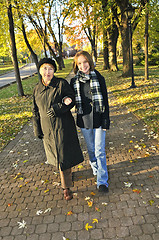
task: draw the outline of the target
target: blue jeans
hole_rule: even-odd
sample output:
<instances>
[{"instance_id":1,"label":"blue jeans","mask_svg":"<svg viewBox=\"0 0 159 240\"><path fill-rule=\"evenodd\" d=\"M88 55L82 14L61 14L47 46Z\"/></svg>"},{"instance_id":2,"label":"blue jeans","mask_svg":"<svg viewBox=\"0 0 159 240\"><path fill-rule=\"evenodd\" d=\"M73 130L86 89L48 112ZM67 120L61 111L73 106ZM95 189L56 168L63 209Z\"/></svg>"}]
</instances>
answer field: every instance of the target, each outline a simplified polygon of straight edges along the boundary
<instances>
[{"instance_id":1,"label":"blue jeans","mask_svg":"<svg viewBox=\"0 0 159 240\"><path fill-rule=\"evenodd\" d=\"M108 174L106 161L105 144L106 131L105 131L100 127L101 128L93 129L89 129L81 128L81 130L86 142L89 156L90 162L91 167L93 171L93 175L97 175L97 187L98 189L100 185L106 185L108 188Z\"/></svg>"}]
</instances>

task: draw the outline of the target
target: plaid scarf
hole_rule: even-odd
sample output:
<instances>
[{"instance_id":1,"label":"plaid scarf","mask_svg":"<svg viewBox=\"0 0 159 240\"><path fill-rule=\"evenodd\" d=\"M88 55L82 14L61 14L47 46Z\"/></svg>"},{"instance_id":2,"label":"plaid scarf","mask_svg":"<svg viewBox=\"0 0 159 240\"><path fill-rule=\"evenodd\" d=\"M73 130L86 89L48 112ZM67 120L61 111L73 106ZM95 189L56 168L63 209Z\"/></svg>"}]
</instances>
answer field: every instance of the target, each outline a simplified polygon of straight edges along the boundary
<instances>
[{"instance_id":1,"label":"plaid scarf","mask_svg":"<svg viewBox=\"0 0 159 240\"><path fill-rule=\"evenodd\" d=\"M75 77L75 81L73 85L75 92L75 97L77 112L79 114L83 114L82 103L81 95L80 90L80 82L87 83L85 82L90 81L90 85L92 96L93 105L95 109L96 112L104 112L105 108L104 104L103 103L103 96L102 96L100 87L99 82L96 75L95 71L91 71L89 75L87 75L82 72L78 71Z\"/></svg>"}]
</instances>

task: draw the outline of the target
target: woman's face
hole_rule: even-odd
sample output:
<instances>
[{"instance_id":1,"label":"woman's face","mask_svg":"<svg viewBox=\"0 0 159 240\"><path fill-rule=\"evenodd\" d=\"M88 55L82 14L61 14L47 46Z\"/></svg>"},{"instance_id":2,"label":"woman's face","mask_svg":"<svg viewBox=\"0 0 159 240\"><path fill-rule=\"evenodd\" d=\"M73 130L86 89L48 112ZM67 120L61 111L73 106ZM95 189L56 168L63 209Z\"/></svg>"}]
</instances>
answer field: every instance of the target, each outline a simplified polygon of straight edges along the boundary
<instances>
[{"instance_id":1,"label":"woman's face","mask_svg":"<svg viewBox=\"0 0 159 240\"><path fill-rule=\"evenodd\" d=\"M44 81L44 82L48 83L46 82L50 82L54 75L54 68L51 64L45 63L40 67L40 71L39 71L42 77L42 78Z\"/></svg>"},{"instance_id":2,"label":"woman's face","mask_svg":"<svg viewBox=\"0 0 159 240\"><path fill-rule=\"evenodd\" d=\"M77 65L79 70L84 73L87 74L91 73L90 72L90 66L88 61L86 57L82 55L80 55L77 60Z\"/></svg>"}]
</instances>

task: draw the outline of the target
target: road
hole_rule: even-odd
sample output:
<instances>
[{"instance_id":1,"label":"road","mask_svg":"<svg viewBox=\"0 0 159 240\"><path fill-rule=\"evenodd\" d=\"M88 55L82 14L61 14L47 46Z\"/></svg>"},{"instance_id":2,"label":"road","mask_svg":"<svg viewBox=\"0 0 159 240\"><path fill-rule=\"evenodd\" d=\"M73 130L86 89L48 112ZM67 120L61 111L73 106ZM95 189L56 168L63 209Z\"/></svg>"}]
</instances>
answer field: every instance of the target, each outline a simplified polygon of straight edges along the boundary
<instances>
[{"instance_id":1,"label":"road","mask_svg":"<svg viewBox=\"0 0 159 240\"><path fill-rule=\"evenodd\" d=\"M22 80L30 76L31 76L37 72L36 65L34 63L30 63L20 69L20 75ZM0 76L0 88L2 88L12 83L16 82L15 74L14 71L13 72L7 73L3 75Z\"/></svg>"}]
</instances>

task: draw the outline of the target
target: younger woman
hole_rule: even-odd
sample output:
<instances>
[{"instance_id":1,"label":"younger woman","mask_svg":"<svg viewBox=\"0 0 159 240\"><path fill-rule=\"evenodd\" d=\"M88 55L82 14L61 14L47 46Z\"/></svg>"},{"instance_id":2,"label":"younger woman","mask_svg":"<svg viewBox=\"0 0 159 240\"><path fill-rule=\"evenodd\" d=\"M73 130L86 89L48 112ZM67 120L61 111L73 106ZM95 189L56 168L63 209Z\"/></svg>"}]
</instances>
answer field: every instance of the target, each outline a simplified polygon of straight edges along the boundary
<instances>
[{"instance_id":1,"label":"younger woman","mask_svg":"<svg viewBox=\"0 0 159 240\"><path fill-rule=\"evenodd\" d=\"M75 94L75 98L77 113L77 123L78 127L80 127L85 139L87 145L90 162L94 175L97 176L97 187L100 192L108 192L108 174L106 161L105 144L106 129L109 129L110 122L109 115L109 110L107 90L104 77L96 70L94 68L94 64L92 58L88 52L84 51L80 51L75 55L74 62L74 69L75 77L71 79L71 86L74 90Z\"/></svg>"}]
</instances>

